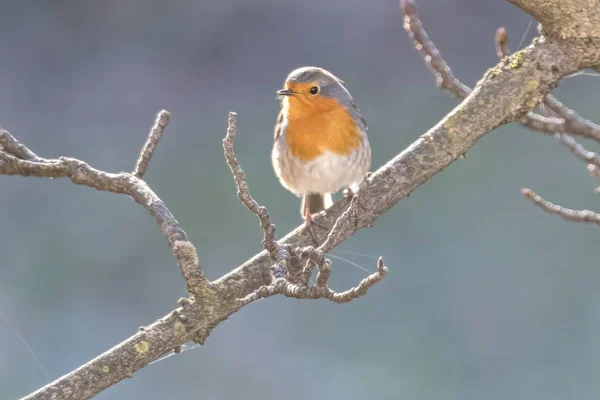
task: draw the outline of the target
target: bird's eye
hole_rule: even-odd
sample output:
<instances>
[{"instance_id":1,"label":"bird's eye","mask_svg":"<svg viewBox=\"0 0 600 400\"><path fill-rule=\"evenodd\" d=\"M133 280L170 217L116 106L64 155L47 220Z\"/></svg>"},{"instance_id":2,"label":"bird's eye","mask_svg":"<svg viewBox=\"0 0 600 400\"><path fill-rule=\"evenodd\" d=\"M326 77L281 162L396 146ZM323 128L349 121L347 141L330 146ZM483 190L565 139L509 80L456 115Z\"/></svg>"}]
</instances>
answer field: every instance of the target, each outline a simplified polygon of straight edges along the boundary
<instances>
[{"instance_id":1,"label":"bird's eye","mask_svg":"<svg viewBox=\"0 0 600 400\"><path fill-rule=\"evenodd\" d=\"M315 95L319 93L319 88L318 86L314 86L312 87L311 87L309 91L311 93L309 94Z\"/></svg>"}]
</instances>

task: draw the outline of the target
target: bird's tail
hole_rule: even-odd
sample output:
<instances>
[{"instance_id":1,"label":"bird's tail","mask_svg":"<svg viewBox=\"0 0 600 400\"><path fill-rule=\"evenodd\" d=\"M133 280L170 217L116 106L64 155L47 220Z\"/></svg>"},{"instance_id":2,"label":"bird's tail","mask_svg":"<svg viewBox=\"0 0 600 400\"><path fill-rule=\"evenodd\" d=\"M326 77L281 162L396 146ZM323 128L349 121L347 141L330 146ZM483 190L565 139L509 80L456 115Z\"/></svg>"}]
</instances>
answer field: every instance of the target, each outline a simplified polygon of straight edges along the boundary
<instances>
[{"instance_id":1,"label":"bird's tail","mask_svg":"<svg viewBox=\"0 0 600 400\"><path fill-rule=\"evenodd\" d=\"M333 203L332 195L329 192L324 194L307 194L302 196L300 211L302 218L305 218L306 209L311 215L317 213L330 207Z\"/></svg>"}]
</instances>

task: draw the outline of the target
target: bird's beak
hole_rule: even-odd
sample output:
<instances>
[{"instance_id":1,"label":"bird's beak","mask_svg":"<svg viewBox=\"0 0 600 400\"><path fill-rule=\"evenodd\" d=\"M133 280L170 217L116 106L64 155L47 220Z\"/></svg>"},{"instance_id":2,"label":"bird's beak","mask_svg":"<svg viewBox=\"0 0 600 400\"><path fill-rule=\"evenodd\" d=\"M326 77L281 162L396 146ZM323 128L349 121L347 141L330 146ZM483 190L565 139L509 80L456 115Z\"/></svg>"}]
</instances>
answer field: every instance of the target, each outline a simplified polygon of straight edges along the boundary
<instances>
[{"instance_id":1,"label":"bird's beak","mask_svg":"<svg viewBox=\"0 0 600 400\"><path fill-rule=\"evenodd\" d=\"M277 93L278 96L292 96L296 93L290 89L281 89L283 90L278 90Z\"/></svg>"}]
</instances>

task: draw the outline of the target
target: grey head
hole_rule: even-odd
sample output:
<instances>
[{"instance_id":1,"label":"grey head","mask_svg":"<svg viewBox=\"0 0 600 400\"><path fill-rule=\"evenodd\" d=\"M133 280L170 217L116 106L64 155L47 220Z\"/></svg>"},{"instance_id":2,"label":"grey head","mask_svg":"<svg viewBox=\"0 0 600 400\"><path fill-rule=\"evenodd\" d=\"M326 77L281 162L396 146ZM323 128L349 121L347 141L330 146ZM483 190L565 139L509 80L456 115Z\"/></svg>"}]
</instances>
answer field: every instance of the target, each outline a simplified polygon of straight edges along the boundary
<instances>
[{"instance_id":1,"label":"grey head","mask_svg":"<svg viewBox=\"0 0 600 400\"><path fill-rule=\"evenodd\" d=\"M322 96L330 97L334 98L348 109L359 125L366 131L367 127L366 122L355 104L350 93L343 84L343 81L328 71L319 67L308 66L294 69L287 77L285 83L285 88L277 92L279 97L300 95L299 91L308 93L301 93L303 94L318 94ZM314 93L310 90L318 91Z\"/></svg>"},{"instance_id":2,"label":"grey head","mask_svg":"<svg viewBox=\"0 0 600 400\"><path fill-rule=\"evenodd\" d=\"M344 104L353 100L351 95L347 89L343 86L343 81L338 78L330 72L322 68L311 66L299 68L291 72L286 79L285 84L286 88L278 92L279 95L293 95L295 87L301 86L304 84L314 84L318 85L320 95L330 97L336 98L340 103Z\"/></svg>"}]
</instances>

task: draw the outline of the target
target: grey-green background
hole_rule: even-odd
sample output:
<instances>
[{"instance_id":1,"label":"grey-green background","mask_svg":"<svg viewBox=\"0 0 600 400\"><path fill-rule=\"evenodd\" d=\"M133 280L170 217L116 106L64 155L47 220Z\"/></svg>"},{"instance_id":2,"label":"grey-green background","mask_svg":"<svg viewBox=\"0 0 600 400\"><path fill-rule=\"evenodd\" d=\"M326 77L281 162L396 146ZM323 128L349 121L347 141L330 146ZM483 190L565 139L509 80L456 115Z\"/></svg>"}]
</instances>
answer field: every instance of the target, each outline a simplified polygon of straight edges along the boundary
<instances>
[{"instance_id":1,"label":"grey-green background","mask_svg":"<svg viewBox=\"0 0 600 400\"><path fill-rule=\"evenodd\" d=\"M548 215L528 203L518 191L526 186L565 206L600 210L593 182L582 164L551 138L526 131L514 124L498 130L481 140L467 155L406 198L368 230L362 230L340 249L385 256L391 274L364 298L345 305L276 297L251 305L217 328L205 346L149 366L101 394L98 399L225 399L272 400L324 399L596 399L600 388L600 273L597 229ZM257 200L269 208L280 236L299 225L298 200L279 185L272 171L269 156L278 104L274 95L289 71L303 65L320 65L344 79L369 123L374 170L396 155L453 109L457 101L439 90L402 27L402 16L396 0L258 0L3 2L0 18L0 123L43 157L73 156L107 171L131 170L155 114L161 107L172 111L172 120L151 164L146 179L179 220L197 248L208 278L218 278L260 250L261 234L257 221L237 200L234 185L220 149L228 110L238 111L237 152ZM0 309L20 332L53 379L71 371L173 309L186 293L182 278L164 238L142 207L125 197L73 185L69 181L0 176ZM499 25L507 26L513 51L531 19L506 1L418 0L425 26L460 79L472 86L496 60L492 38ZM16 399L49 382L9 325L0 318L0 399ZM598 117L599 78L577 77L565 80L557 91L561 99L587 117ZM357 283L366 273L337 259L331 285L341 290ZM375 260L335 252L373 271ZM535 24L526 43L535 35Z\"/></svg>"}]
</instances>

